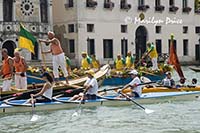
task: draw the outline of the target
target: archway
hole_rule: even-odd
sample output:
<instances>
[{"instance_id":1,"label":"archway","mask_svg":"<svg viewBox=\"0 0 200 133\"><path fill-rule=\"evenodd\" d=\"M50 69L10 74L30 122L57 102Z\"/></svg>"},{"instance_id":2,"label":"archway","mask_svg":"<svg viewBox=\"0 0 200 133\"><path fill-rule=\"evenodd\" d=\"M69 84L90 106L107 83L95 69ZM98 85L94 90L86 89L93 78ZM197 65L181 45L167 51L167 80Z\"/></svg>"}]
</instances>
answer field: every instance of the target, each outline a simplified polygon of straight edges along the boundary
<instances>
[{"instance_id":1,"label":"archway","mask_svg":"<svg viewBox=\"0 0 200 133\"><path fill-rule=\"evenodd\" d=\"M16 47L16 46L15 42L9 40L9 41L4 42L2 48L6 48L8 51L8 55L12 57L14 57L14 50Z\"/></svg>"},{"instance_id":2,"label":"archway","mask_svg":"<svg viewBox=\"0 0 200 133\"><path fill-rule=\"evenodd\" d=\"M147 29L143 26L139 26L136 31L135 35L135 39L136 49L135 47L136 52L135 50L136 55L136 59L140 59L143 54L146 50L146 46L147 38L148 34L147 36Z\"/></svg>"}]
</instances>

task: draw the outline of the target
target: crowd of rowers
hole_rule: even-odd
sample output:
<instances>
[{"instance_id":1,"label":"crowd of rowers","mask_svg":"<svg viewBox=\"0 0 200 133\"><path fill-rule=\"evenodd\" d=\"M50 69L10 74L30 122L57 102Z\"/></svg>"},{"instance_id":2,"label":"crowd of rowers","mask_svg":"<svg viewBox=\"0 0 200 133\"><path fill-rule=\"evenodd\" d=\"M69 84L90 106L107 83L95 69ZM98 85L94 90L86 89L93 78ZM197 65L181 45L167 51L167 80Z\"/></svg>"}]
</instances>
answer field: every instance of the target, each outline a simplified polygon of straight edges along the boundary
<instances>
[{"instance_id":1,"label":"crowd of rowers","mask_svg":"<svg viewBox=\"0 0 200 133\"><path fill-rule=\"evenodd\" d=\"M67 70L67 65L65 56L59 40L55 36L54 32L48 32L48 40L38 40L41 42L50 44L50 51L43 51L42 54L52 54L53 75L47 72L42 73L42 77L46 82L43 87L39 93L30 95L32 99L35 99L35 102L43 102L52 100L53 92L53 87L55 83L59 81L59 72L58 70L60 67L66 79L66 84L69 84L68 79L69 74ZM14 53L14 58L11 58L8 54L7 49L2 49L3 62L0 73L3 79L3 86L1 87L1 91L6 91L10 90L13 77L14 76L16 88L21 89L27 88L27 77L26 72L27 68L27 64L23 56L21 56L19 51L17 49ZM83 87L84 87L84 91L78 95L76 95L69 100L84 99L96 99L98 91L98 85L97 81L94 76L94 71L88 69L93 68L100 69L100 64L98 60L97 60L95 56L89 57L86 52L83 52L82 55L83 58L81 63L82 65L82 69L87 70L86 73L88 78L85 83ZM133 80L122 89L122 90L128 87L132 87L132 92L126 95L132 97L140 97L142 93L142 87L138 85L142 83L138 75L137 70L132 69L129 74L130 74ZM129 51L126 58L125 62L119 54L115 62L115 66L117 70L122 69L126 66L128 68L134 68L134 58ZM158 69L157 63L157 59L158 55L154 43L147 43L147 51L143 57L148 56L150 57L153 65L152 69L154 70ZM173 82L171 79L171 74L167 74L166 78L162 81L164 86L172 86Z\"/></svg>"}]
</instances>

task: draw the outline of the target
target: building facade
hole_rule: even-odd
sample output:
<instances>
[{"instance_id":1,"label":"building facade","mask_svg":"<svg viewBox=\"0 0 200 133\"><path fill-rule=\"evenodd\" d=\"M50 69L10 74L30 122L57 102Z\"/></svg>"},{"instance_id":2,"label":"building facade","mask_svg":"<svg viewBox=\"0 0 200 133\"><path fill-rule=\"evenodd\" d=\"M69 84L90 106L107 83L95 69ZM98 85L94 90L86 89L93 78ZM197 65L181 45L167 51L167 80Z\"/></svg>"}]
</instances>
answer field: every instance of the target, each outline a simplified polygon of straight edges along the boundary
<instances>
[{"instance_id":1,"label":"building facade","mask_svg":"<svg viewBox=\"0 0 200 133\"><path fill-rule=\"evenodd\" d=\"M198 60L200 59L200 45L199 47L200 39L200 0L58 0L53 0L53 12L54 30L61 41L66 54L68 56L77 64L80 64L81 56L81 51L86 51L90 55L95 54L101 63L113 62L117 54L121 54L126 57L127 51L132 51L139 59L146 50L146 41L155 42L158 53L169 53L170 34L173 33L175 37L175 41L174 41L178 56L182 62L188 62Z\"/></svg>"},{"instance_id":2,"label":"building facade","mask_svg":"<svg viewBox=\"0 0 200 133\"><path fill-rule=\"evenodd\" d=\"M20 28L19 24L22 23L25 27L27 29L38 39L39 38L47 38L47 32L52 29L52 1L50 0L0 0L0 47L2 48L6 48L8 51L10 56L13 56L14 49L18 46L18 37ZM37 60L41 59L41 55L40 46L38 43L35 46L35 55L33 55L29 52L26 50L22 50L22 54L26 59L27 60ZM44 49L48 49L45 44ZM0 57L1 59L1 54Z\"/></svg>"}]
</instances>

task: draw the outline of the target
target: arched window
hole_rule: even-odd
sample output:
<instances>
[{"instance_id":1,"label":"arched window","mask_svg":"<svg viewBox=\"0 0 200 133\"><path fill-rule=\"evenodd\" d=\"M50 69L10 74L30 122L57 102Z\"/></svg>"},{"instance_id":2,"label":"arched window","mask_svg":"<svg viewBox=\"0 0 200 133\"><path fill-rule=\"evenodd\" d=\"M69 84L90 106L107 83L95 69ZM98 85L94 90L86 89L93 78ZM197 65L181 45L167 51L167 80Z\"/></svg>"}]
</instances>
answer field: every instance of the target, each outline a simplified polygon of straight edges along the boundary
<instances>
[{"instance_id":1,"label":"arched window","mask_svg":"<svg viewBox=\"0 0 200 133\"><path fill-rule=\"evenodd\" d=\"M48 4L47 0L40 0L40 8L41 22L44 23L48 23Z\"/></svg>"},{"instance_id":2,"label":"arched window","mask_svg":"<svg viewBox=\"0 0 200 133\"><path fill-rule=\"evenodd\" d=\"M3 20L6 22L11 22L13 19L13 0L3 0Z\"/></svg>"}]
</instances>

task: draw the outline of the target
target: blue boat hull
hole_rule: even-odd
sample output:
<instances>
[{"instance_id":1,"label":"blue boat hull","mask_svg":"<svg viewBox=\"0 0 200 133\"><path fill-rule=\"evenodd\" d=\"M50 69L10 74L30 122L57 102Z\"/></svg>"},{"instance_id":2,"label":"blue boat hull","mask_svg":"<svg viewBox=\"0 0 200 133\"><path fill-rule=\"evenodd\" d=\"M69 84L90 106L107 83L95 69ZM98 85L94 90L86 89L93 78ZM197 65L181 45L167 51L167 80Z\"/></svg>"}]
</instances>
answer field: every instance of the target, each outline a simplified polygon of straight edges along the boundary
<instances>
[{"instance_id":1,"label":"blue boat hull","mask_svg":"<svg viewBox=\"0 0 200 133\"><path fill-rule=\"evenodd\" d=\"M110 78L106 78L103 82L103 85L113 86L122 85L126 85L127 84L132 80L131 77L114 77ZM145 77L146 77L152 81L157 81L161 80L165 78L165 77L164 73L163 75L156 76L152 75L145 75Z\"/></svg>"}]
</instances>

